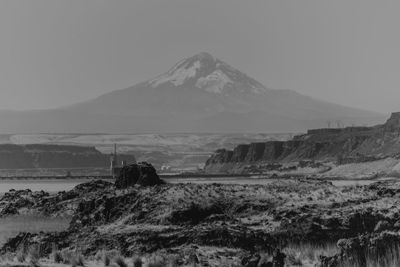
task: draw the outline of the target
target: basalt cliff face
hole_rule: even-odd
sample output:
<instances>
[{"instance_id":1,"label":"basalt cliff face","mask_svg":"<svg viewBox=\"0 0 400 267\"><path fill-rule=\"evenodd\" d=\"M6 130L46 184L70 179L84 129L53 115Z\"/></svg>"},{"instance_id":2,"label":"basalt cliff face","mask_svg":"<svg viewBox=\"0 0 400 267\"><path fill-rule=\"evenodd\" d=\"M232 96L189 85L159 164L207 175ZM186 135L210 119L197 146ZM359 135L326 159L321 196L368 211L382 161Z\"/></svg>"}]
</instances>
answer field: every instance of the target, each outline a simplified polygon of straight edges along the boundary
<instances>
[{"instance_id":1,"label":"basalt cliff face","mask_svg":"<svg viewBox=\"0 0 400 267\"><path fill-rule=\"evenodd\" d=\"M378 159L388 157L397 157L400 153L400 112L392 113L390 118L384 124L371 127L361 127L329 128L308 130L306 134L295 136L292 140L286 141L272 141L238 145L234 150L219 149L206 161L205 171L209 173L222 172L244 172L246 168L253 164L264 163L272 163L295 162L307 160L343 163L356 162Z\"/></svg>"},{"instance_id":2,"label":"basalt cliff face","mask_svg":"<svg viewBox=\"0 0 400 267\"><path fill-rule=\"evenodd\" d=\"M38 144L24 145L4 144L0 146L0 169L18 169L51 168L73 168L108 167L110 163L110 156L106 154L103 154L94 147L90 147L67 145L56 145ZM132 155L120 155L120 159L129 162L135 162L135 157Z\"/></svg>"}]
</instances>

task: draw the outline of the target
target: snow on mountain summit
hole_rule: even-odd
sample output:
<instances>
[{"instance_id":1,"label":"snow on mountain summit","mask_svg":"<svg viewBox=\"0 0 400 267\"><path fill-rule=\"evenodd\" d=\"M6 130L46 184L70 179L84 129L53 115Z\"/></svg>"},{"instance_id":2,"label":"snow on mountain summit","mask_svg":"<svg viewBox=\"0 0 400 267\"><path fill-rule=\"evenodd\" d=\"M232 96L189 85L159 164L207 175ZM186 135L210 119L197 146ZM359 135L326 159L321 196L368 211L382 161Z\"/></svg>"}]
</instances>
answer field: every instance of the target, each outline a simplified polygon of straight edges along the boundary
<instances>
[{"instance_id":1,"label":"snow on mountain summit","mask_svg":"<svg viewBox=\"0 0 400 267\"><path fill-rule=\"evenodd\" d=\"M148 82L153 88L158 88L165 84L169 84L176 87L195 88L202 89L208 92L213 93L222 94L231 92L250 93L263 93L268 90L263 85L222 61L214 57L208 53L202 52L192 57L184 59L173 66L170 70L163 74Z\"/></svg>"}]
</instances>

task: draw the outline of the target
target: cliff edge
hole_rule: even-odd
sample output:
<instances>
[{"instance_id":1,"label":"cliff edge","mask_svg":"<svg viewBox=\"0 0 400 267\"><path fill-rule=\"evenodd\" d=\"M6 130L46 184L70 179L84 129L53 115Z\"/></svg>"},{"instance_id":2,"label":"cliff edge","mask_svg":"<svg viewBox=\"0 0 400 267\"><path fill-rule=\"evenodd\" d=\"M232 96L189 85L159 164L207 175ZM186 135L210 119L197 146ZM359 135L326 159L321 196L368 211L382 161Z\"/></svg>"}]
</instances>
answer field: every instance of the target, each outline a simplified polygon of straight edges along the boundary
<instances>
[{"instance_id":1,"label":"cliff edge","mask_svg":"<svg viewBox=\"0 0 400 267\"><path fill-rule=\"evenodd\" d=\"M305 161L334 162L340 164L358 162L371 161L388 157L397 157L400 153L400 112L396 112L391 114L390 118L383 124L370 127L355 127L314 129L308 130L306 134L295 136L292 140L286 141L272 141L238 145L234 150L218 149L207 161L205 167L206 173L229 173L248 172L248 168L252 165L257 164L274 164Z\"/></svg>"}]
</instances>

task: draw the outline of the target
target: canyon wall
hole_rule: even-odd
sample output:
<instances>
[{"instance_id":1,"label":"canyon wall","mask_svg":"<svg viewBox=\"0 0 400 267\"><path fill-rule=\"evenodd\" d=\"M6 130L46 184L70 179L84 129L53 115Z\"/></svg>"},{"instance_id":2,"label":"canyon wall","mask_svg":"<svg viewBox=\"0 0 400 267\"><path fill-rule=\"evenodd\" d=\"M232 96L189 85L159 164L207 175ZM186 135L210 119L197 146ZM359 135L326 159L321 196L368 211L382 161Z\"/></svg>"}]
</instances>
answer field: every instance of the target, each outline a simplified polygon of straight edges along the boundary
<instances>
[{"instance_id":1,"label":"canyon wall","mask_svg":"<svg viewBox=\"0 0 400 267\"><path fill-rule=\"evenodd\" d=\"M94 147L62 145L48 145L40 144L24 145L4 144L0 146L0 169L52 168L81 168L102 167L102 168L110 166L110 155L103 154ZM119 160L124 160L128 162L135 162L135 157L132 155L119 155Z\"/></svg>"},{"instance_id":2,"label":"canyon wall","mask_svg":"<svg viewBox=\"0 0 400 267\"><path fill-rule=\"evenodd\" d=\"M371 127L355 127L316 129L309 130L306 134L295 136L291 141L272 141L238 145L234 150L218 149L207 161L205 167L205 171L209 173L232 172L238 172L243 171L244 167L254 164L265 163L274 163L291 162L307 160L343 163L370 160L387 157L397 157L400 153L400 113L393 113L385 124Z\"/></svg>"}]
</instances>

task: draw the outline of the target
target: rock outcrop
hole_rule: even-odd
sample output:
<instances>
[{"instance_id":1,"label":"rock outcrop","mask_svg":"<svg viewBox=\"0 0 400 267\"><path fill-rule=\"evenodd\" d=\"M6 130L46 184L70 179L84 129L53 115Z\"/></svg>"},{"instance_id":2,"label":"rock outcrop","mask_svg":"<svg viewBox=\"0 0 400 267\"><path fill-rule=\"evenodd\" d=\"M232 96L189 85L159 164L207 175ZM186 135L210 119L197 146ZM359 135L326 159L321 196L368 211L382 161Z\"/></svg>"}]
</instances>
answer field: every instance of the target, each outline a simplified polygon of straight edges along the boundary
<instances>
[{"instance_id":1,"label":"rock outcrop","mask_svg":"<svg viewBox=\"0 0 400 267\"><path fill-rule=\"evenodd\" d=\"M105 191L108 189L113 188L113 184L109 182L101 180L94 180L77 186L73 189L69 191L63 191L51 194L44 191L32 191L28 189L24 190L11 190L0 197L0 217L4 217L12 215L29 214L35 214L47 216L47 215L65 217L71 216L84 197L90 197L90 195L98 193L100 191Z\"/></svg>"},{"instance_id":2,"label":"rock outcrop","mask_svg":"<svg viewBox=\"0 0 400 267\"><path fill-rule=\"evenodd\" d=\"M106 154L103 154L94 147L66 145L33 144L27 145L1 144L0 147L0 169L13 169L36 168L78 168L101 167L109 167L110 156ZM119 155L119 158L128 162L136 162L134 155Z\"/></svg>"},{"instance_id":3,"label":"rock outcrop","mask_svg":"<svg viewBox=\"0 0 400 267\"><path fill-rule=\"evenodd\" d=\"M347 163L369 161L389 157L398 157L400 149L400 113L393 113L385 124L372 127L355 127L316 129L309 130L306 134L295 136L292 140L286 141L272 141L238 145L234 150L219 149L207 160L205 167L205 171L210 173L221 172L243 172L245 166L261 163L269 163L301 161L307 160L336 162L340 164Z\"/></svg>"},{"instance_id":4,"label":"rock outcrop","mask_svg":"<svg viewBox=\"0 0 400 267\"><path fill-rule=\"evenodd\" d=\"M159 185L164 183L160 178L157 173L154 167L150 163L144 162L140 162L126 166L122 168L118 177L115 184L117 188L121 189L131 187L135 185L146 186L150 186Z\"/></svg>"}]
</instances>

